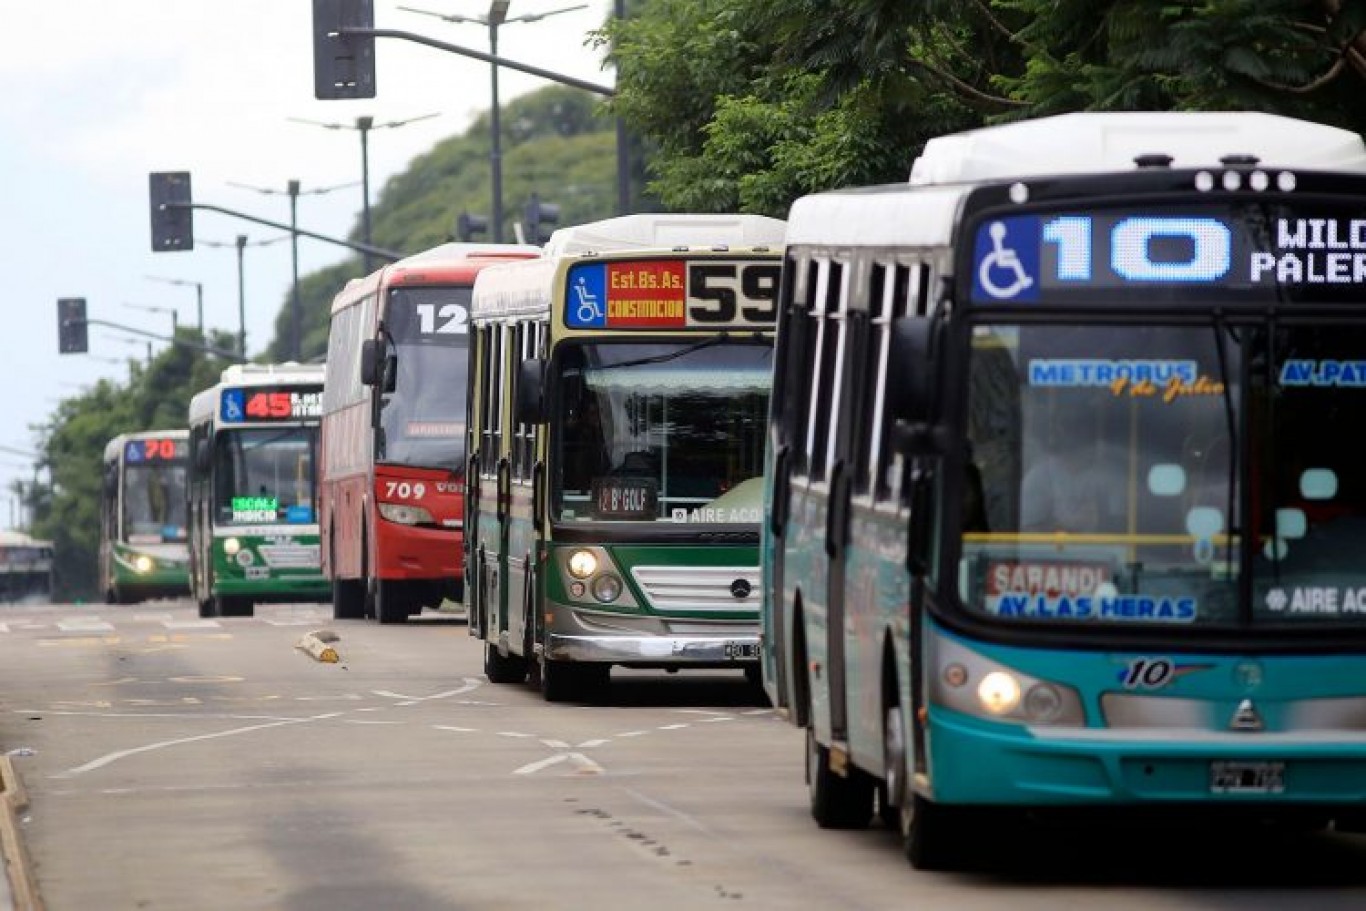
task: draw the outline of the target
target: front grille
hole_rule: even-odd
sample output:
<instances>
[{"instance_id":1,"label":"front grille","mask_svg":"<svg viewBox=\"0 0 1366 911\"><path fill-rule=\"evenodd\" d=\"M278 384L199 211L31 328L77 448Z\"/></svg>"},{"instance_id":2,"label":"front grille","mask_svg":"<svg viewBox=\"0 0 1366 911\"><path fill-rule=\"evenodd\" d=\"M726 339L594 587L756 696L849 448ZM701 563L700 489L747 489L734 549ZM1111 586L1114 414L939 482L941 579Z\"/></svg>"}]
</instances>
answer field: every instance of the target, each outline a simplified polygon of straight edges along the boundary
<instances>
[{"instance_id":1,"label":"front grille","mask_svg":"<svg viewBox=\"0 0 1366 911\"><path fill-rule=\"evenodd\" d=\"M710 567L638 566L630 571L652 608L662 611L729 611L758 610L760 603L760 572L757 566L735 567ZM739 579L749 588L746 597L737 597L731 591Z\"/></svg>"},{"instance_id":2,"label":"front grille","mask_svg":"<svg viewBox=\"0 0 1366 911\"><path fill-rule=\"evenodd\" d=\"M259 545L257 550L267 565L273 569L320 569L320 545L283 544Z\"/></svg>"}]
</instances>

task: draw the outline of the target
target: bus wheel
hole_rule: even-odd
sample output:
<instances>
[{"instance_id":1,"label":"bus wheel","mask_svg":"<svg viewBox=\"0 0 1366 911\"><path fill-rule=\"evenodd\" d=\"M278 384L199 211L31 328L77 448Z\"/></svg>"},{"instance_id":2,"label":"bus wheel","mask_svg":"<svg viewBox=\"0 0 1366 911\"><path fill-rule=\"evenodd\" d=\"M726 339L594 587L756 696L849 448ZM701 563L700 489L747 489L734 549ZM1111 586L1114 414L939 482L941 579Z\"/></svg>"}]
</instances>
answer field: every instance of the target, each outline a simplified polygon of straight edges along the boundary
<instances>
[{"instance_id":1,"label":"bus wheel","mask_svg":"<svg viewBox=\"0 0 1366 911\"><path fill-rule=\"evenodd\" d=\"M848 767L846 776L837 775L830 767L828 748L819 744L815 737L814 726L809 725L806 729L806 776L809 787L811 814L821 828L846 829L866 828L872 816L874 788L872 781L866 774L852 767Z\"/></svg>"},{"instance_id":2,"label":"bus wheel","mask_svg":"<svg viewBox=\"0 0 1366 911\"><path fill-rule=\"evenodd\" d=\"M201 618L211 618L216 616L217 603L215 599L211 598L203 600L198 600L198 613Z\"/></svg>"},{"instance_id":3,"label":"bus wheel","mask_svg":"<svg viewBox=\"0 0 1366 911\"><path fill-rule=\"evenodd\" d=\"M909 791L906 778L906 744L905 729L899 705L888 706L884 714L883 739L884 780L878 791L879 816L884 824L893 831L904 832L905 805Z\"/></svg>"},{"instance_id":4,"label":"bus wheel","mask_svg":"<svg viewBox=\"0 0 1366 911\"><path fill-rule=\"evenodd\" d=\"M374 608L375 618L382 624L396 624L406 622L409 615L409 597L401 582L381 580L375 581Z\"/></svg>"},{"instance_id":5,"label":"bus wheel","mask_svg":"<svg viewBox=\"0 0 1366 911\"><path fill-rule=\"evenodd\" d=\"M495 643L485 641L484 654L484 669L489 682L497 684L509 684L522 683L527 678L527 662L524 657L512 654L503 657Z\"/></svg>"}]
</instances>

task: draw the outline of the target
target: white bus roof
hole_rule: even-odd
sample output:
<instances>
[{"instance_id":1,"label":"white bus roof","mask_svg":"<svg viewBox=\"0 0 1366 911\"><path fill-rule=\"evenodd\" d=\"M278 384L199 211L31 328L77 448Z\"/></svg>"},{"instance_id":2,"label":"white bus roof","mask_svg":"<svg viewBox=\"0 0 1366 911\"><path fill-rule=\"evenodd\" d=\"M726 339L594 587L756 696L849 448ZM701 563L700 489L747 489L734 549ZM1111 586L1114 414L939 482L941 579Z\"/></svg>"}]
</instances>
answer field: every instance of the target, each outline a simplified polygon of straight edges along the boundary
<instances>
[{"instance_id":1,"label":"white bus roof","mask_svg":"<svg viewBox=\"0 0 1366 911\"><path fill-rule=\"evenodd\" d=\"M751 214L647 213L639 213L558 229L552 235L544 250L546 257L592 253L613 250L686 247L739 246L782 246L785 235L784 220Z\"/></svg>"},{"instance_id":2,"label":"white bus roof","mask_svg":"<svg viewBox=\"0 0 1366 911\"><path fill-rule=\"evenodd\" d=\"M1076 174L1132 171L1138 167L1135 157L1148 154L1169 155L1175 168L1221 167L1220 159L1232 155L1254 155L1263 167L1366 172L1366 146L1358 135L1335 127L1268 114L1235 112L1127 113L1072 113L932 138L913 167L909 183L819 193L797 199L790 212L787 227L787 245L919 247L948 246L963 198L979 183Z\"/></svg>"},{"instance_id":3,"label":"white bus roof","mask_svg":"<svg viewBox=\"0 0 1366 911\"><path fill-rule=\"evenodd\" d=\"M1174 168L1219 167L1221 158L1232 155L1254 155L1263 166L1319 170L1366 171L1366 149L1359 135L1348 130L1276 115L1251 112L1110 112L1068 114L996 126L931 139L911 169L910 184L921 185L1127 170L1136 167L1134 158L1147 154L1169 155Z\"/></svg>"},{"instance_id":4,"label":"white bus roof","mask_svg":"<svg viewBox=\"0 0 1366 911\"><path fill-rule=\"evenodd\" d=\"M218 384L196 393L191 399L188 410L190 426L212 419L218 406L218 392L224 386L259 386L266 385L323 383L325 372L325 364L300 364L296 362L286 362L279 364L234 364L223 370Z\"/></svg>"}]
</instances>

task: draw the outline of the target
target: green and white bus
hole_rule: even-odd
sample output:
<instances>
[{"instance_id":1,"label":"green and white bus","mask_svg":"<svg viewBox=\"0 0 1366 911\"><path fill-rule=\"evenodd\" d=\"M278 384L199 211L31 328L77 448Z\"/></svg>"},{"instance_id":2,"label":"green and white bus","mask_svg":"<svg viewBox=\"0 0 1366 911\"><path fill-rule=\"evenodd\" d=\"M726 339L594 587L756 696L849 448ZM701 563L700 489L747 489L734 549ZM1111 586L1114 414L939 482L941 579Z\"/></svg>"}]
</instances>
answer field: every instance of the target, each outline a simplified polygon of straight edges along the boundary
<instances>
[{"instance_id":1,"label":"green and white bus","mask_svg":"<svg viewBox=\"0 0 1366 911\"><path fill-rule=\"evenodd\" d=\"M542 259L490 266L479 273L473 293L466 517L466 593L471 633L485 640L486 673L493 682L520 682L530 674L548 701L570 700L607 682L612 665L668 669L718 667L745 669L757 682L758 550L764 424L767 408L783 222L756 216L653 215L617 218L555 232Z\"/></svg>"},{"instance_id":2,"label":"green and white bus","mask_svg":"<svg viewBox=\"0 0 1366 911\"><path fill-rule=\"evenodd\" d=\"M810 809L822 827L866 826L880 791L882 816L901 832L910 862L923 868L979 862L999 818L1063 817L1077 823L1161 815L1169 825L1274 823L1359 830L1366 819L1366 470L1352 440L1366 404L1366 149L1356 132L1256 113L1072 114L932 139L905 183L800 198L789 213L771 422L763 670L772 698L805 730Z\"/></svg>"},{"instance_id":3,"label":"green and white bus","mask_svg":"<svg viewBox=\"0 0 1366 911\"><path fill-rule=\"evenodd\" d=\"M186 483L188 464L188 430L179 429L122 434L108 441L103 456L99 566L99 586L108 604L129 604L156 597L180 597L189 594L186 507Z\"/></svg>"},{"instance_id":4,"label":"green and white bus","mask_svg":"<svg viewBox=\"0 0 1366 911\"><path fill-rule=\"evenodd\" d=\"M331 587L321 572L316 479L318 439L324 366L288 363L279 365L234 365L224 370L219 383L193 396L189 410L191 464L188 501L191 587L202 616L252 616L256 602L326 601Z\"/></svg>"}]
</instances>

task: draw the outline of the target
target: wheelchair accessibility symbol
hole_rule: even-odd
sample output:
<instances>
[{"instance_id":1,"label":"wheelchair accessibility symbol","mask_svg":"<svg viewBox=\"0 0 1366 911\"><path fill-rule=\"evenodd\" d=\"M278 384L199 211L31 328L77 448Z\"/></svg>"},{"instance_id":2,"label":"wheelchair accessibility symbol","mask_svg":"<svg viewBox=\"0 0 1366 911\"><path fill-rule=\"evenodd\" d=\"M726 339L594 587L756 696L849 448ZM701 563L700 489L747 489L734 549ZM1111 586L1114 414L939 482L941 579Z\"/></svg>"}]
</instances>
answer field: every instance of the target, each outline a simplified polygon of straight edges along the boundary
<instances>
[{"instance_id":1,"label":"wheelchair accessibility symbol","mask_svg":"<svg viewBox=\"0 0 1366 911\"><path fill-rule=\"evenodd\" d=\"M604 328L607 324L607 307L606 268L604 264L589 264L573 268L569 278L565 304L565 322L571 328Z\"/></svg>"},{"instance_id":2,"label":"wheelchair accessibility symbol","mask_svg":"<svg viewBox=\"0 0 1366 911\"><path fill-rule=\"evenodd\" d=\"M240 389L232 389L224 392L221 402L221 410L220 419L225 422L242 422L246 419L245 408L245 393Z\"/></svg>"},{"instance_id":3,"label":"wheelchair accessibility symbol","mask_svg":"<svg viewBox=\"0 0 1366 911\"><path fill-rule=\"evenodd\" d=\"M978 229L975 248L974 297L979 300L1004 301L1031 301L1037 299L1038 234L1038 219L1033 217L1017 217L992 221Z\"/></svg>"}]
</instances>

